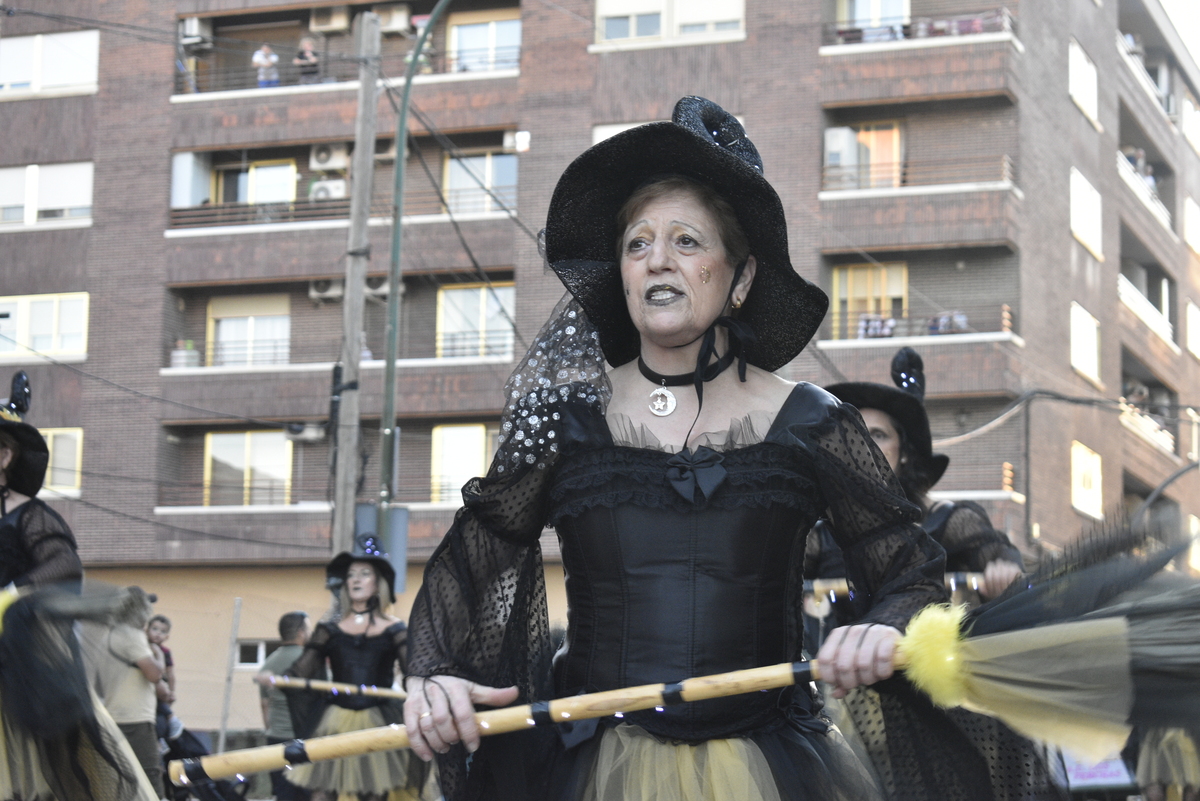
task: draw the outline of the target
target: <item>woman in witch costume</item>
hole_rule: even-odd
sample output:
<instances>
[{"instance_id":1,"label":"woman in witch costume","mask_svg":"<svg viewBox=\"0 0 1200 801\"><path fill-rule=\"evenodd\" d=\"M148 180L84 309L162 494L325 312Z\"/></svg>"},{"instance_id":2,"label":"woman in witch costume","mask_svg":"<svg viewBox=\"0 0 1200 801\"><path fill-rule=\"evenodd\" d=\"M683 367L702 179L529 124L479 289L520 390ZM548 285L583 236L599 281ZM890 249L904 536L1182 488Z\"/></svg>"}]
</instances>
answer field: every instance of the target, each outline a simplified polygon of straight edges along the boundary
<instances>
[{"instance_id":1,"label":"woman in witch costume","mask_svg":"<svg viewBox=\"0 0 1200 801\"><path fill-rule=\"evenodd\" d=\"M737 120L710 101L693 97L679 101L671 121L634 128L592 147L566 169L550 202L544 256L569 291L507 383L500 447L488 473L463 487L465 505L428 565L410 620L410 674L404 716L415 753L427 759L439 753L439 775L446 798L667 800L723 798L856 801L878 798L869 777L803 686L616 716L603 721L479 739L472 704L499 705L679 679L800 659L803 538L819 514L832 508L853 577L875 606L842 647L821 654L828 679L843 689L891 675L895 639L918 608L944 599L942 551L913 525L917 515L855 412L815 386L788 382L772 374L798 354L820 324L828 299L791 268L782 203L762 174L762 161ZM557 529L567 581L569 620L565 643L552 654L538 541L546 524Z\"/></svg>"},{"instance_id":2,"label":"woman in witch costume","mask_svg":"<svg viewBox=\"0 0 1200 801\"><path fill-rule=\"evenodd\" d=\"M1003 801L1058 801L1068 796L1057 759L997 720L959 708L944 710L936 707L900 675L868 687L856 687L832 707L833 716L874 769L889 801L934 801L938 799L967 799ZM922 507L922 528L945 548L948 571L982 572L985 578L978 591L985 599L1000 595L1022 571L1021 555L1005 534L993 528L984 509L971 502L930 501L928 493L945 472L950 458L933 452L930 425L924 404L925 380L922 358L908 346L895 353L890 370L895 386L864 382L839 383L825 389L857 410L910 500ZM808 538L805 573L807 579L847 577L844 560L831 521L821 520ZM834 626L852 625L867 607L856 599L832 604ZM832 630L830 640L840 637L845 628Z\"/></svg>"},{"instance_id":3,"label":"woman in witch costume","mask_svg":"<svg viewBox=\"0 0 1200 801\"><path fill-rule=\"evenodd\" d=\"M152 801L157 797L119 729L90 689L72 620L85 617L103 618L121 603L121 594L92 601L79 598L82 567L72 532L64 520L38 497L49 461L47 443L36 428L22 421L21 414L28 410L30 390L24 371L14 377L10 397L0 405L0 616L0 801L33 801L101 799L112 801Z\"/></svg>"},{"instance_id":4,"label":"woman in witch costume","mask_svg":"<svg viewBox=\"0 0 1200 801\"><path fill-rule=\"evenodd\" d=\"M386 555L377 548L373 535L360 536L352 551L339 553L326 567L327 580L338 586L338 606L332 617L318 623L300 656L286 674L304 678L324 678L327 662L334 681L357 685L392 687L398 667L401 674L406 673L406 650L407 632L404 622L388 613L394 601L395 572ZM340 794L355 794L361 799L386 799L394 790L411 799L436 798L428 767L405 751L386 751L296 767L284 776L291 783L312 790L313 801L335 801ZM400 706L388 699L363 695L334 695L324 703L311 704L312 696L289 693L289 700L303 736L321 736L377 727L401 721Z\"/></svg>"}]
</instances>

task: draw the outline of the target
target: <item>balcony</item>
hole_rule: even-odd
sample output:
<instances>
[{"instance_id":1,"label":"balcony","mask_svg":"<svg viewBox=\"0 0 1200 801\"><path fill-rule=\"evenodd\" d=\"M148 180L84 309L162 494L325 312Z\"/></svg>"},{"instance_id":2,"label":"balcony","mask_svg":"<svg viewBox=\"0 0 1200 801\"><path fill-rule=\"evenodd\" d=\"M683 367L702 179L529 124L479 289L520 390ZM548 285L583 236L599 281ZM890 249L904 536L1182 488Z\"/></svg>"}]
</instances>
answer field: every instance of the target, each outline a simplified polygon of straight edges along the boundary
<instances>
[{"instance_id":1,"label":"balcony","mask_svg":"<svg viewBox=\"0 0 1200 801\"><path fill-rule=\"evenodd\" d=\"M1161 89L1146 67L1145 54L1137 43L1134 35L1118 31L1115 39L1117 51L1133 75L1135 80L1150 98L1162 114L1169 119L1174 114L1173 99L1170 93Z\"/></svg>"},{"instance_id":2,"label":"balcony","mask_svg":"<svg viewBox=\"0 0 1200 801\"><path fill-rule=\"evenodd\" d=\"M299 199L289 202L204 204L199 206L170 209L169 227L173 229L229 226L268 225L286 223L306 223L349 219L351 198L332 199ZM491 192L478 188L447 190L445 204L437 190L432 188L408 188L405 193L404 216L409 217L447 214L447 208L456 215L467 216L488 215L516 209L517 186L491 187ZM371 204L370 217L390 220L393 214L391 187L386 193L376 192Z\"/></svg>"},{"instance_id":3,"label":"balcony","mask_svg":"<svg viewBox=\"0 0 1200 801\"><path fill-rule=\"evenodd\" d=\"M932 339L974 334L1013 334L1013 314L1009 304L988 304L949 310L923 310L911 308L899 314L889 315L874 313L840 313L835 310L827 316L820 333L821 339L845 342L845 346L876 344L887 344L886 342L870 343L865 340L892 340L898 338L925 337Z\"/></svg>"},{"instance_id":4,"label":"balcony","mask_svg":"<svg viewBox=\"0 0 1200 801\"><path fill-rule=\"evenodd\" d=\"M861 26L849 21L824 24L822 34L822 45L861 45L885 43L914 42L917 46L958 43L958 38L986 34L1015 34L1015 20L1006 7L973 13L950 16L881 19L878 26Z\"/></svg>"},{"instance_id":5,"label":"balcony","mask_svg":"<svg viewBox=\"0 0 1200 801\"><path fill-rule=\"evenodd\" d=\"M1119 406L1120 410L1120 421L1122 425L1143 439L1170 455L1174 455L1176 451L1176 437L1163 418L1145 412L1130 403L1125 399L1121 399Z\"/></svg>"},{"instance_id":6,"label":"balcony","mask_svg":"<svg viewBox=\"0 0 1200 801\"><path fill-rule=\"evenodd\" d=\"M429 53L420 57L418 80L430 80L429 76L444 76L448 79L459 78L495 77L510 74L519 69L520 46L466 49L437 54ZM176 95L259 89L256 71L250 67L250 56L247 52L244 67L228 68L208 68L202 63L194 70L176 68L174 91ZM359 68L357 60L348 56L332 56L322 60L320 74L316 76L301 76L298 67L283 59L279 62L280 87L308 87L304 91L317 91L330 88L334 85L358 80ZM383 55L381 62L381 73L386 79L399 80L407 73L409 54Z\"/></svg>"},{"instance_id":7,"label":"balcony","mask_svg":"<svg viewBox=\"0 0 1200 801\"><path fill-rule=\"evenodd\" d=\"M1172 228L1171 214L1146 176L1141 175L1126 156L1118 151L1116 159L1118 173L1124 182L1165 229L1174 237L1174 232Z\"/></svg>"},{"instance_id":8,"label":"balcony","mask_svg":"<svg viewBox=\"0 0 1200 801\"><path fill-rule=\"evenodd\" d=\"M1118 294L1122 303L1168 346L1176 354L1181 352L1174 340L1174 327L1167 317L1144 295L1137 288L1124 274L1118 274Z\"/></svg>"},{"instance_id":9,"label":"balcony","mask_svg":"<svg viewBox=\"0 0 1200 801\"><path fill-rule=\"evenodd\" d=\"M919 194L941 191L967 191L958 187L965 184L992 188L1011 188L1014 180L1014 162L1008 155L965 159L946 159L928 162L913 161L843 165L826 165L823 170L821 199L833 199L866 190L882 190L898 194Z\"/></svg>"}]
</instances>

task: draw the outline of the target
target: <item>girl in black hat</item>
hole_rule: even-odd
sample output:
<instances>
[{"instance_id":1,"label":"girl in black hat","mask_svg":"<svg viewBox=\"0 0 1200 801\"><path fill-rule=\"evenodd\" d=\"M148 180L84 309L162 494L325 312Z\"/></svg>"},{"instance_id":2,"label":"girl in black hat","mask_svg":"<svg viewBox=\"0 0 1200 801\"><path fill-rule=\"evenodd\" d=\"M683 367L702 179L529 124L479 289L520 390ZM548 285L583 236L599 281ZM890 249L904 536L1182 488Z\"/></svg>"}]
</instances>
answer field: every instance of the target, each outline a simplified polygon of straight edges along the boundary
<instances>
[{"instance_id":1,"label":"girl in black hat","mask_svg":"<svg viewBox=\"0 0 1200 801\"><path fill-rule=\"evenodd\" d=\"M325 678L327 664L334 681L356 685L392 687L398 666L401 675L406 673L407 632L404 622L388 613L394 602L395 572L386 555L378 549L373 536L367 535L356 541L353 551L339 553L326 567L328 585L338 590L338 608L332 616L318 623L302 654L286 674L304 678ZM312 791L313 801L335 801L340 794L356 794L362 801L387 798L392 791L406 791L411 799L437 798L428 767L404 751L388 751L294 767L284 779ZM294 693L289 696L294 718L303 718L297 730L303 737L328 735L388 725L402 720L399 705L387 699L363 695L334 695L321 704L307 704Z\"/></svg>"},{"instance_id":2,"label":"girl in black hat","mask_svg":"<svg viewBox=\"0 0 1200 801\"><path fill-rule=\"evenodd\" d=\"M889 801L930 801L934 799L971 799L977 801L1062 801L1068 795L1057 759L995 719L961 709L940 710L899 675L872 686L855 688L832 707L833 716L872 766ZM865 382L848 382L828 386L826 391L859 410L864 423L910 499L922 508L921 527L947 550L947 570L985 573L979 591L985 598L1001 594L1022 571L1021 556L1005 534L994 529L984 510L973 502L931 502L928 495L948 467L949 457L933 452L929 421L924 404L925 382L922 358L907 346L896 353L890 366L894 386ZM843 553L834 536L835 523L822 519L808 538L805 578L842 578L847 575ZM837 626L851 625L863 612L864 604L839 601L830 610ZM831 631L831 638L840 637L848 628ZM806 622L810 636L815 628Z\"/></svg>"},{"instance_id":3,"label":"girl in black hat","mask_svg":"<svg viewBox=\"0 0 1200 801\"><path fill-rule=\"evenodd\" d=\"M48 463L48 446L38 430L20 419L28 408L29 390L25 373L17 373L10 398L0 402L0 621L0 801L35 799L41 801L104 798L116 801L153 801L157 797L122 734L88 686L78 641L72 628L73 618L104 617L121 595L94 601L78 599L82 568L71 529L59 515L36 496L42 486Z\"/></svg>"},{"instance_id":4,"label":"girl in black hat","mask_svg":"<svg viewBox=\"0 0 1200 801\"><path fill-rule=\"evenodd\" d=\"M845 646L821 655L838 692L891 675L894 641L913 612L943 598L941 552L912 522L918 517L855 413L815 386L791 384L772 374L801 351L824 315L828 299L792 269L781 201L762 174L762 163L737 120L708 100L684 98L671 121L626 131L586 151L565 171L552 198L544 241L546 258L569 292L507 383L501 445L487 476L468 482L456 522L429 562L412 614L406 724L418 756L440 755L439 773L446 798L663 800L710 799L857 801L879 797L868 776L804 687L719 699L480 740L472 704L498 705L679 679L800 659L799 598L804 535L822 510L833 508L856 581L876 604ZM567 580L569 623L564 644L552 653L538 540L547 524L557 528Z\"/></svg>"}]
</instances>

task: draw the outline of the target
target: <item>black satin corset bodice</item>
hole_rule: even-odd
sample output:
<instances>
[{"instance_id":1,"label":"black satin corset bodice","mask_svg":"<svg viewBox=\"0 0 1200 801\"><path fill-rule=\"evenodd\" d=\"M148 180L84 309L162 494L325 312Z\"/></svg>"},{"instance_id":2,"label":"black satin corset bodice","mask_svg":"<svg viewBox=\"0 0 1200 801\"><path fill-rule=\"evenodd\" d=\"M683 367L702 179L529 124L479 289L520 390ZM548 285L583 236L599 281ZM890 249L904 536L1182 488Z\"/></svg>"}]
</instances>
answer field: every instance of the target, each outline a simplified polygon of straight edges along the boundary
<instances>
[{"instance_id":1,"label":"black satin corset bodice","mask_svg":"<svg viewBox=\"0 0 1200 801\"><path fill-rule=\"evenodd\" d=\"M394 681L397 660L404 660L398 643L403 643L405 627L404 622L397 622L378 635L370 636L348 634L336 626L326 625L331 635L324 649L334 681L358 685L376 686L390 688ZM352 695L337 695L332 697L332 703L350 709L363 709L383 703L381 699L368 696Z\"/></svg>"},{"instance_id":2,"label":"black satin corset bodice","mask_svg":"<svg viewBox=\"0 0 1200 801\"><path fill-rule=\"evenodd\" d=\"M32 560L17 529L22 508L17 508L0 518L0 587L6 586L29 571L32 566Z\"/></svg>"},{"instance_id":3,"label":"black satin corset bodice","mask_svg":"<svg viewBox=\"0 0 1200 801\"><path fill-rule=\"evenodd\" d=\"M794 660L800 651L796 636L804 537L823 507L812 465L799 450L768 441L721 453L701 449L697 454L674 454L612 445L566 450L551 486L551 517L560 537L570 615L567 649L556 660L556 688L559 695L661 682ZM778 704L779 692L668 707L664 712L628 716L657 734L684 739L713 736L768 722Z\"/></svg>"}]
</instances>

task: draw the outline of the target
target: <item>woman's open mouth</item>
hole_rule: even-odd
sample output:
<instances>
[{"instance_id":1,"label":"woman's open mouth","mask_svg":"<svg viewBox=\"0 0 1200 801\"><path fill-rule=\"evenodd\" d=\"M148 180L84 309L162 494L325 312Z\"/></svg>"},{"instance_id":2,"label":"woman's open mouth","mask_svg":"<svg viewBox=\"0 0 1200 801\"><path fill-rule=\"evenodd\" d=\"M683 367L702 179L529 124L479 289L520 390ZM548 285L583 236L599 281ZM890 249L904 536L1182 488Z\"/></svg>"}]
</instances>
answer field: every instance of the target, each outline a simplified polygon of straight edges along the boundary
<instances>
[{"instance_id":1,"label":"woman's open mouth","mask_svg":"<svg viewBox=\"0 0 1200 801\"><path fill-rule=\"evenodd\" d=\"M645 297L646 302L650 305L661 306L668 305L684 295L682 292L676 288L668 285L655 285L650 287L646 290Z\"/></svg>"}]
</instances>

